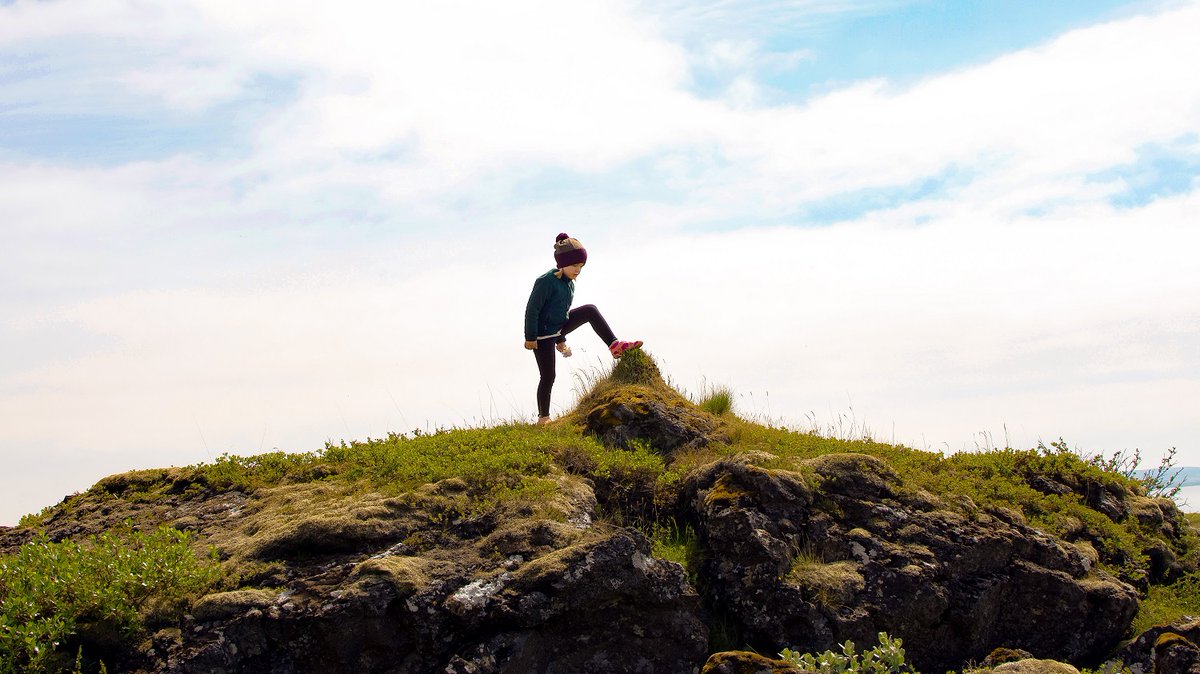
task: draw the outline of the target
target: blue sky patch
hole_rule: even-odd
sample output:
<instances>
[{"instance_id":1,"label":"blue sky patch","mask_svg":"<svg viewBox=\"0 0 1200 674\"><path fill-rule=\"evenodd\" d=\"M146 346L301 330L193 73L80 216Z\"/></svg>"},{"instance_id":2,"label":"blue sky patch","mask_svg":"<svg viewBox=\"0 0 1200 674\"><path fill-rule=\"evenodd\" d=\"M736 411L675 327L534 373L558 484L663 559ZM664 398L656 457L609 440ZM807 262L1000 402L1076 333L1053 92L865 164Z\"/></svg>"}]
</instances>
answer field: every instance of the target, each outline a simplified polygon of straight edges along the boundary
<instances>
[{"instance_id":1,"label":"blue sky patch","mask_svg":"<svg viewBox=\"0 0 1200 674\"><path fill-rule=\"evenodd\" d=\"M1190 191L1200 178L1200 154L1195 137L1188 137L1173 145L1150 145L1140 148L1135 162L1092 175L1091 180L1101 182L1120 180L1125 183L1125 190L1109 199L1111 204L1123 208L1134 208L1144 206L1158 199Z\"/></svg>"},{"instance_id":2,"label":"blue sky patch","mask_svg":"<svg viewBox=\"0 0 1200 674\"><path fill-rule=\"evenodd\" d=\"M23 55L0 52L7 64L0 66L0 87L4 87L0 103L0 155L90 166L116 166L131 162L158 160L182 154L219 158L249 151L247 135L267 112L286 105L297 96L298 81L261 73L245 84L239 96L198 111L181 111L169 107L155 97L134 94L109 83L62 58L30 53Z\"/></svg>"},{"instance_id":3,"label":"blue sky patch","mask_svg":"<svg viewBox=\"0 0 1200 674\"><path fill-rule=\"evenodd\" d=\"M833 224L857 219L871 212L895 208L904 204L927 199L943 193L948 189L968 182L972 174L967 171L951 168L938 175L920 179L905 185L864 189L837 195L820 201L803 205L796 214L800 222L815 224Z\"/></svg>"},{"instance_id":4,"label":"blue sky patch","mask_svg":"<svg viewBox=\"0 0 1200 674\"><path fill-rule=\"evenodd\" d=\"M788 26L755 26L760 32L753 36L768 57L755 76L780 97L802 100L860 81L883 78L901 87L926 77L987 62L1008 53L1042 44L1069 30L1128 15L1149 4L1124 0L1103 0L1048 2L1041 0L922 0L869 11L846 12L818 22L802 31L788 30ZM694 73L694 86L700 95L718 95L737 73L723 73L701 67ZM790 59L785 55L803 53L803 57Z\"/></svg>"},{"instance_id":5,"label":"blue sky patch","mask_svg":"<svg viewBox=\"0 0 1200 674\"><path fill-rule=\"evenodd\" d=\"M152 160L189 152L207 152L226 135L226 128L211 122L203 124L174 124L159 118L140 119L108 115L40 115L17 112L0 116L7 131L0 138L0 149L6 153L40 159L51 159L76 164L112 166L140 160Z\"/></svg>"}]
</instances>

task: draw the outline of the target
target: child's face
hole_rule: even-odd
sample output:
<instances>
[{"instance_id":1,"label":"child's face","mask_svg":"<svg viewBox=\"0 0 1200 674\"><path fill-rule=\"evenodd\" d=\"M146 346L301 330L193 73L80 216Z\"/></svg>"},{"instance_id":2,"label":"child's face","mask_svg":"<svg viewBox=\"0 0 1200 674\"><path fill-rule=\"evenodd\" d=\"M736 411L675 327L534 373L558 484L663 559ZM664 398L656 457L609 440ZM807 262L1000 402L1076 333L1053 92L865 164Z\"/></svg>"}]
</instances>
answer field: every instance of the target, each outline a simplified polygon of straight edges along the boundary
<instances>
[{"instance_id":1,"label":"child's face","mask_svg":"<svg viewBox=\"0 0 1200 674\"><path fill-rule=\"evenodd\" d=\"M584 266L585 262L567 266L562 268L563 275L567 277L569 280L573 280L577 277Z\"/></svg>"}]
</instances>

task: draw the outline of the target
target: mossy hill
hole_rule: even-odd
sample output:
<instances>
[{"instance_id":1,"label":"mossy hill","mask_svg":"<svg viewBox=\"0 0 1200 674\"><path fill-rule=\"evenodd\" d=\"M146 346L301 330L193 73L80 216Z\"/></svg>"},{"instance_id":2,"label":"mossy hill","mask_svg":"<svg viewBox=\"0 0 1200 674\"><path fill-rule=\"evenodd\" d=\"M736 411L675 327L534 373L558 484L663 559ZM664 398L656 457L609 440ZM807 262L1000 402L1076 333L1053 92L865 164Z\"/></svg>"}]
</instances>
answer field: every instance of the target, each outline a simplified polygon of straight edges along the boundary
<instances>
[{"instance_id":1,"label":"mossy hill","mask_svg":"<svg viewBox=\"0 0 1200 674\"><path fill-rule=\"evenodd\" d=\"M648 354L635 349L595 382L570 413L547 427L519 424L407 434L332 444L312 453L222 457L213 463L117 474L0 533L0 671L244 672L672 672L752 670L785 671L793 665L748 653L819 652L849 641L869 649L882 631L903 642L908 666L932 672L978 667L997 649L1091 668L1112 657L1153 665L1152 646L1168 633L1189 641L1186 617L1200 615L1197 534L1171 501L1148 494L1145 483L1067 450L1066 445L944 455L868 440L840 440L741 419L717 400L690 400L669 386ZM1117 651L1123 639L1153 635L1138 651Z\"/></svg>"}]
</instances>

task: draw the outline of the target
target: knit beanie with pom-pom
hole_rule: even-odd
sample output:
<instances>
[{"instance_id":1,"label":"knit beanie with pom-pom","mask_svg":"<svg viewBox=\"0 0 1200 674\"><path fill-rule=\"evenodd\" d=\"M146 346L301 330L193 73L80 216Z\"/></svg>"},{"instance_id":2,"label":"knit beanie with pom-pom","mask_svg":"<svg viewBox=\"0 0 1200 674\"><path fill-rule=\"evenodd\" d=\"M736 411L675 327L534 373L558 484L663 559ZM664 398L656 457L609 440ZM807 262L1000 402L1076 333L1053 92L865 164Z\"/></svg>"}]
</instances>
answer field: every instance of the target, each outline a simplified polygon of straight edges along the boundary
<instances>
[{"instance_id":1,"label":"knit beanie with pom-pom","mask_svg":"<svg viewBox=\"0 0 1200 674\"><path fill-rule=\"evenodd\" d=\"M561 268L577 264L586 262L587 256L586 250L578 240L570 237L565 233L559 233L556 238L556 242L554 246L554 256L557 267Z\"/></svg>"}]
</instances>

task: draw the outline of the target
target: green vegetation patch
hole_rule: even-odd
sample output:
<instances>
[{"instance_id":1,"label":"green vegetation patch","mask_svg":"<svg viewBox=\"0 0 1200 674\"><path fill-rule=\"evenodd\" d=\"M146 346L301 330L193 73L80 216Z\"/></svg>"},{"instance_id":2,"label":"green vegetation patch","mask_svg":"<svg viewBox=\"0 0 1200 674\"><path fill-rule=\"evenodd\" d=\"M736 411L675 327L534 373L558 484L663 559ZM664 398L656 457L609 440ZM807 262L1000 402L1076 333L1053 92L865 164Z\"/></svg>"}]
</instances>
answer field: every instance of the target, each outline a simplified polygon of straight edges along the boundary
<instances>
[{"instance_id":1,"label":"green vegetation patch","mask_svg":"<svg viewBox=\"0 0 1200 674\"><path fill-rule=\"evenodd\" d=\"M1170 624L1185 618L1192 620L1200 618L1200 572L1193 571L1170 585L1150 585L1146 598L1139 604L1139 611L1134 620L1131 630L1132 635L1140 634L1151 627Z\"/></svg>"},{"instance_id":2,"label":"green vegetation patch","mask_svg":"<svg viewBox=\"0 0 1200 674\"><path fill-rule=\"evenodd\" d=\"M609 511L608 515L615 515L623 521L625 515L638 516L651 507L654 501L658 482L665 470L664 459L645 443L635 442L630 449L610 448L604 446L592 436L583 436L573 443L563 443L555 452L556 458L566 471L590 479L597 497Z\"/></svg>"},{"instance_id":3,"label":"green vegetation patch","mask_svg":"<svg viewBox=\"0 0 1200 674\"><path fill-rule=\"evenodd\" d=\"M690 523L680 523L674 518L652 522L648 534L652 543L652 556L680 564L684 569L691 583L696 585L701 553L698 534Z\"/></svg>"},{"instance_id":4,"label":"green vegetation patch","mask_svg":"<svg viewBox=\"0 0 1200 674\"><path fill-rule=\"evenodd\" d=\"M609 448L588 437L589 442L580 443L572 448L573 452L570 457L564 456L568 470L582 474L594 479L602 479L611 481L645 483L653 484L665 470L663 458L643 443L635 443L632 449Z\"/></svg>"},{"instance_id":5,"label":"green vegetation patch","mask_svg":"<svg viewBox=\"0 0 1200 674\"><path fill-rule=\"evenodd\" d=\"M205 489L220 491L238 490L248 492L283 485L328 481L348 482L395 494L449 478L462 478L477 495L497 494L517 499L525 488L542 494L546 488L536 480L552 470L554 453L563 447L580 444L578 433L566 427L550 428L513 424L491 428L440 430L434 433L390 434L385 438L327 444L321 451L305 453L274 452L246 457L226 453L213 462L180 469L157 469L116 475L103 479L88 492L141 500Z\"/></svg>"},{"instance_id":6,"label":"green vegetation patch","mask_svg":"<svg viewBox=\"0 0 1200 674\"><path fill-rule=\"evenodd\" d=\"M51 542L42 537L24 545L15 554L0 558L0 674L59 671L74 661L79 648L86 653L93 634L129 635L138 631L148 621L161 621L179 614L191 598L201 595L219 578L217 561L196 556L189 535L166 526L146 534L128 528L77 541Z\"/></svg>"},{"instance_id":7,"label":"green vegetation patch","mask_svg":"<svg viewBox=\"0 0 1200 674\"><path fill-rule=\"evenodd\" d=\"M705 411L715 416L720 416L734 413L733 391L730 387L720 386L706 390L698 402L698 406Z\"/></svg>"},{"instance_id":8,"label":"green vegetation patch","mask_svg":"<svg viewBox=\"0 0 1200 674\"><path fill-rule=\"evenodd\" d=\"M327 445L320 458L336 474L351 480L364 480L374 485L403 490L453 477L460 478L473 487L484 489L504 485L512 487L529 477L542 477L551 471L553 450L562 431L526 425L510 425L481 429L454 429L431 434L419 434L413 437L391 434L385 439Z\"/></svg>"},{"instance_id":9,"label":"green vegetation patch","mask_svg":"<svg viewBox=\"0 0 1200 674\"><path fill-rule=\"evenodd\" d=\"M617 384L637 384L660 388L669 388L653 358L645 351L639 348L628 351L617 361L610 376L612 383Z\"/></svg>"},{"instance_id":10,"label":"green vegetation patch","mask_svg":"<svg viewBox=\"0 0 1200 674\"><path fill-rule=\"evenodd\" d=\"M906 662L906 655L900 639L893 639L883 632L878 634L879 644L870 649L859 653L852 641L847 641L842 644L839 652L829 651L819 654L802 654L787 648L779 654L781 659L805 672L818 674L910 674L915 672L914 668Z\"/></svg>"}]
</instances>

